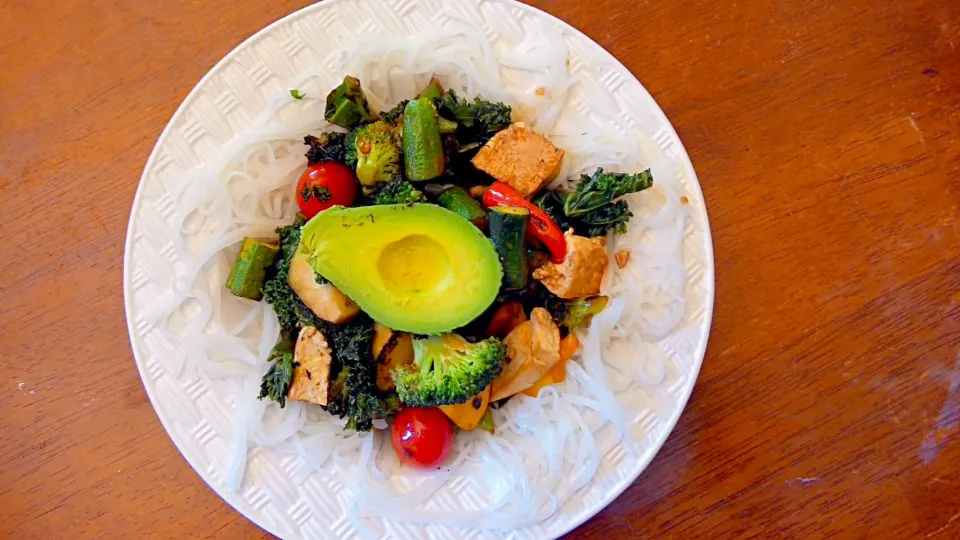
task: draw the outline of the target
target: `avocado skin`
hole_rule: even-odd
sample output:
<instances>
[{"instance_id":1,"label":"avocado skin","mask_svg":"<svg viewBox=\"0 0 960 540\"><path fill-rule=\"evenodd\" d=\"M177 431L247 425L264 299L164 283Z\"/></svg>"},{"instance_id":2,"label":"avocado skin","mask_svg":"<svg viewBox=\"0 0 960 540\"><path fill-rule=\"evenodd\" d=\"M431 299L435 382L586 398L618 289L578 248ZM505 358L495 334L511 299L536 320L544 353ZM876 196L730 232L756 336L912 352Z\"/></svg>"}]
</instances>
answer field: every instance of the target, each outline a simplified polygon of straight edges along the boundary
<instances>
[{"instance_id":1,"label":"avocado skin","mask_svg":"<svg viewBox=\"0 0 960 540\"><path fill-rule=\"evenodd\" d=\"M480 230L462 217L437 205L419 203L352 208L334 207L320 213L304 225L298 251L304 253L315 271L330 281L376 321L394 330L422 334L438 334L461 327L482 314L494 301L502 285L503 269L493 244Z\"/></svg>"}]
</instances>

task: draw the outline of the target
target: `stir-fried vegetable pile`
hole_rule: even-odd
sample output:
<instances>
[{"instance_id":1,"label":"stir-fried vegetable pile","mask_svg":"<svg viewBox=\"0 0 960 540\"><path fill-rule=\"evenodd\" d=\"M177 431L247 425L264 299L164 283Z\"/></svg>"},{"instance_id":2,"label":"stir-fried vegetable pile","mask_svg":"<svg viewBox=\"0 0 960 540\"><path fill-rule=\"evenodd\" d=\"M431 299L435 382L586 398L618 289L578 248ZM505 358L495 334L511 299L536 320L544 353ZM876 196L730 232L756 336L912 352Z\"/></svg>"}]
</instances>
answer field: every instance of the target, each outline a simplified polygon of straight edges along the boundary
<instances>
[{"instance_id":1,"label":"stir-fried vegetable pile","mask_svg":"<svg viewBox=\"0 0 960 540\"><path fill-rule=\"evenodd\" d=\"M291 225L277 229L279 243L244 242L228 286L235 294L255 300L260 296L272 305L281 326L281 337L270 356L271 365L262 380L260 396L284 406L288 398L311 401L347 421L347 429L370 430L376 420L389 418L403 407L439 407L460 429L493 428L487 404L520 392L535 396L540 387L564 381L564 364L578 347L573 331L586 326L607 304L599 285L610 261L603 240L609 233L623 234L633 213L622 197L652 187L650 170L634 174L597 170L591 175L583 175L572 192L547 188L559 170L565 152L525 125L511 122L511 106L478 98L466 99L433 79L421 93L382 113L371 108L356 77L348 77L326 97L326 119L339 129L304 137L308 166L296 189L302 213ZM309 218L336 205L346 207L437 204L468 221L486 236L478 249L495 249L493 264L499 259L503 274L477 278L496 279L500 293L479 317L461 328L431 336L412 335L377 323L356 304L363 304L334 274L313 271L310 252L301 246L302 228ZM404 261L428 273L441 262ZM307 347L305 328L322 336ZM417 244L406 248L409 253L433 253ZM438 306L455 298L433 298ZM413 294L429 294L417 288Z\"/></svg>"}]
</instances>

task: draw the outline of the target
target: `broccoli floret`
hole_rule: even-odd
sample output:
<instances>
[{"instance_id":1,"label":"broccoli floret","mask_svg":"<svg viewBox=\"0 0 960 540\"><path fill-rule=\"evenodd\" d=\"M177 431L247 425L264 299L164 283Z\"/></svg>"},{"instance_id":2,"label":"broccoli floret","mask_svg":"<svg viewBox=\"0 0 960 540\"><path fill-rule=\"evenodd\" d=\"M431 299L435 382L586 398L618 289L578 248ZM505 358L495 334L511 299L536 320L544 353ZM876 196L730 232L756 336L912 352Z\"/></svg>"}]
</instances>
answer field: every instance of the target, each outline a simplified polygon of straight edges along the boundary
<instances>
[{"instance_id":1,"label":"broccoli floret","mask_svg":"<svg viewBox=\"0 0 960 540\"><path fill-rule=\"evenodd\" d=\"M491 338L475 343L470 343L457 334L448 334L413 340L414 364L401 366L395 369L392 374L400 400L405 406L428 407L463 403L486 388L503 369L507 348L498 338Z\"/></svg>"},{"instance_id":2,"label":"broccoli floret","mask_svg":"<svg viewBox=\"0 0 960 540\"><path fill-rule=\"evenodd\" d=\"M379 205L398 204L407 204L421 202L427 202L427 199L423 192L415 188L411 182L404 180L396 180L387 184L377 192L375 199L375 204Z\"/></svg>"},{"instance_id":3,"label":"broccoli floret","mask_svg":"<svg viewBox=\"0 0 960 540\"><path fill-rule=\"evenodd\" d=\"M268 398L280 404L281 408L285 407L287 393L291 384L294 369L297 365L294 359L293 346L292 340L287 337L282 337L271 351L269 359L273 363L262 379L260 390L259 399Z\"/></svg>"},{"instance_id":4,"label":"broccoli floret","mask_svg":"<svg viewBox=\"0 0 960 540\"><path fill-rule=\"evenodd\" d=\"M371 109L362 90L359 79L351 76L346 76L342 84L329 93L326 99L325 116L326 120L333 124L350 129L364 122L371 122L377 119L377 113Z\"/></svg>"},{"instance_id":5,"label":"broccoli floret","mask_svg":"<svg viewBox=\"0 0 960 540\"><path fill-rule=\"evenodd\" d=\"M355 129L348 134L345 141L346 150L345 161L348 166L355 169L358 179L366 192L371 191L379 184L386 183L402 177L402 153L397 135L396 126L383 121L373 123L361 126Z\"/></svg>"}]
</instances>

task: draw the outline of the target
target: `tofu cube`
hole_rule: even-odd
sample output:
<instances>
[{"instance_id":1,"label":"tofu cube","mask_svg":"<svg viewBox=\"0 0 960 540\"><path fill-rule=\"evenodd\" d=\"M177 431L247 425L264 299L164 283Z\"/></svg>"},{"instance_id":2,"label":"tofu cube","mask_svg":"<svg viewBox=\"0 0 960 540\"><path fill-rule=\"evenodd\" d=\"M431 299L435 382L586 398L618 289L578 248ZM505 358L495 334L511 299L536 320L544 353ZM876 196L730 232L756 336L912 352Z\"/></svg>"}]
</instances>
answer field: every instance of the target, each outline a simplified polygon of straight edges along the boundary
<instances>
[{"instance_id":1,"label":"tofu cube","mask_svg":"<svg viewBox=\"0 0 960 540\"><path fill-rule=\"evenodd\" d=\"M587 238L575 235L572 229L565 233L566 245L566 253L563 262L559 264L548 263L534 271L533 277L539 280L550 292L564 299L570 299L599 294L602 280L609 262L609 258L602 238Z\"/></svg>"},{"instance_id":2,"label":"tofu cube","mask_svg":"<svg viewBox=\"0 0 960 540\"><path fill-rule=\"evenodd\" d=\"M522 123L515 123L493 136L478 152L472 161L474 166L495 178L509 185L525 197L529 197L538 191L555 178L561 167L564 151L554 146L550 141Z\"/></svg>"},{"instance_id":3,"label":"tofu cube","mask_svg":"<svg viewBox=\"0 0 960 540\"><path fill-rule=\"evenodd\" d=\"M298 364L294 369L291 385L287 393L287 398L291 400L309 402L325 406L328 402L330 375L332 360L332 352L323 334L314 327L303 327L300 332L295 346L294 357Z\"/></svg>"}]
</instances>

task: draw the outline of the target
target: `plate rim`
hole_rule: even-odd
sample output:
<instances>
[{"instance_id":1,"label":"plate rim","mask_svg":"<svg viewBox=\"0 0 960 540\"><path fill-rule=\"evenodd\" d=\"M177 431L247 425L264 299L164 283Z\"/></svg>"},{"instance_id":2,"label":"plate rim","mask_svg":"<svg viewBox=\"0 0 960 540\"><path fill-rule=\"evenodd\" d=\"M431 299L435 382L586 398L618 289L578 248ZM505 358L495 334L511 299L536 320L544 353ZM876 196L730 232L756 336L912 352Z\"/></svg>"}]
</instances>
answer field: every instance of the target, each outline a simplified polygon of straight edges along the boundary
<instances>
[{"instance_id":1,"label":"plate rim","mask_svg":"<svg viewBox=\"0 0 960 540\"><path fill-rule=\"evenodd\" d=\"M638 462L635 472L628 474L602 497L599 503L579 510L568 524L560 529L554 538L564 536L582 525L605 509L631 486L648 467L670 437L686 407L699 378L712 328L716 286L714 253L709 214L700 182L687 149L664 111L635 74L622 63L618 57L573 25L547 12L516 0L496 0L546 18L566 31L584 38L606 52L621 69L632 78L655 106L655 112L678 143L682 152L680 165L686 168L691 180L691 188L703 203L703 232L704 260L709 263L704 268L705 293L704 304L704 335L695 352L695 367L691 370L693 383L685 387L674 413L665 423L666 436L646 458ZM138 357L142 354L133 333L133 295L131 291L132 245L136 212L140 206L148 173L154 166L162 143L207 81L236 56L277 27L315 10L325 9L332 5L355 1L351 0L323 0L296 10L270 23L238 43L210 68L183 99L160 133L144 166L131 206L124 245L123 276L124 314L134 362L142 385L153 410L178 453L209 488L237 512L263 530L279 538L284 537L248 512L237 492L218 488L183 450L178 432L170 428L155 403L156 398L145 381L145 372ZM483 0L467 0L480 5Z\"/></svg>"}]
</instances>

